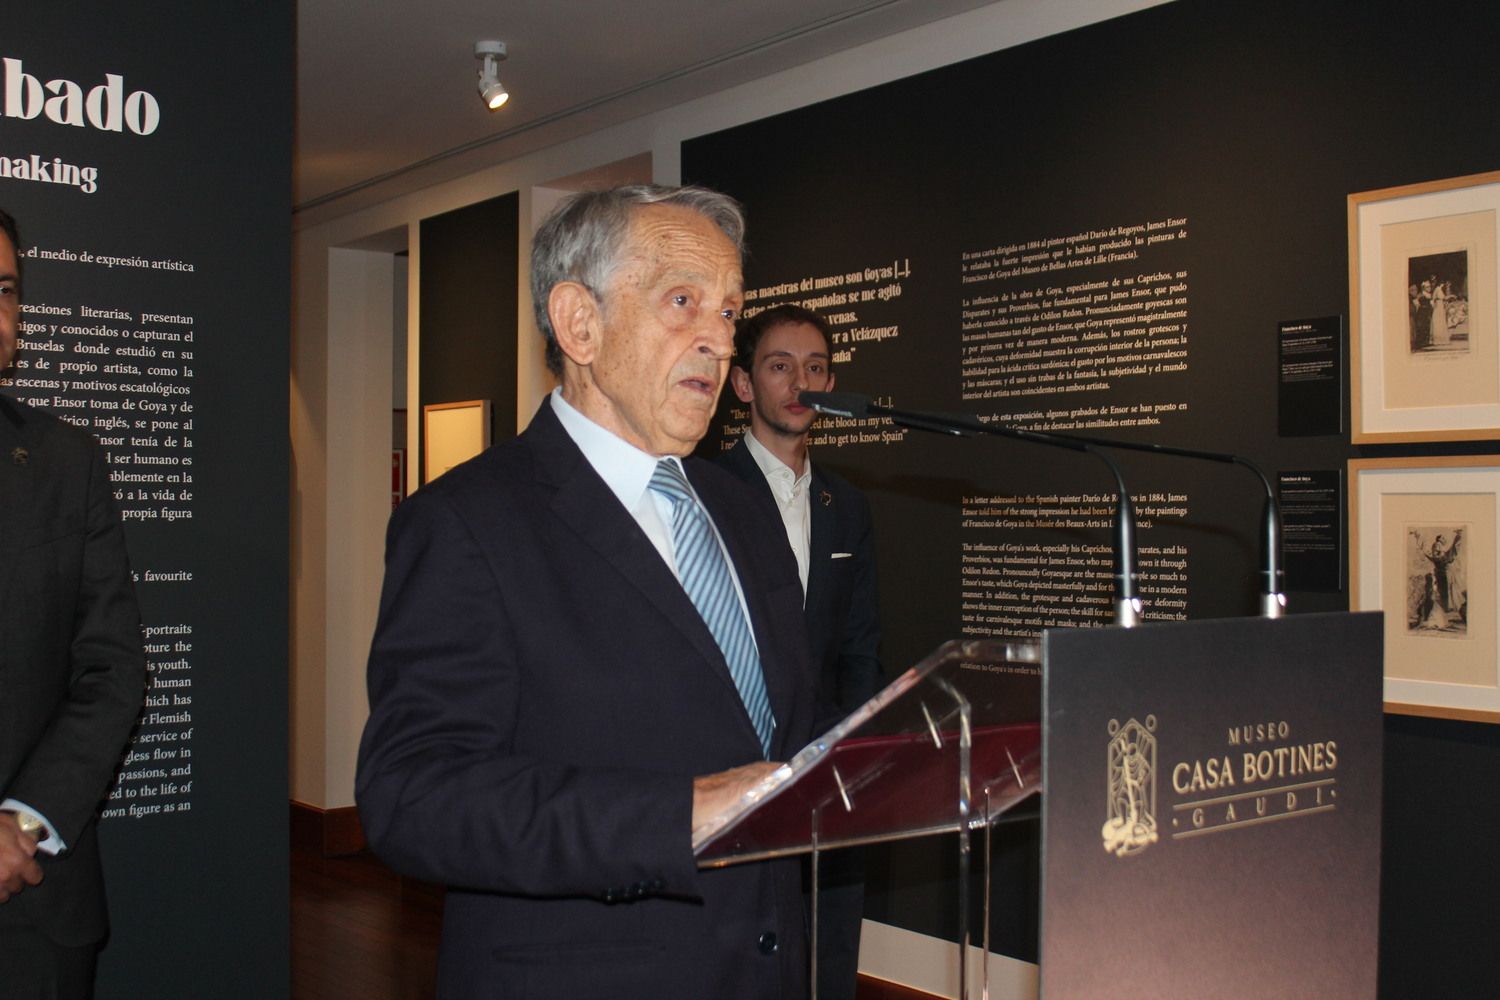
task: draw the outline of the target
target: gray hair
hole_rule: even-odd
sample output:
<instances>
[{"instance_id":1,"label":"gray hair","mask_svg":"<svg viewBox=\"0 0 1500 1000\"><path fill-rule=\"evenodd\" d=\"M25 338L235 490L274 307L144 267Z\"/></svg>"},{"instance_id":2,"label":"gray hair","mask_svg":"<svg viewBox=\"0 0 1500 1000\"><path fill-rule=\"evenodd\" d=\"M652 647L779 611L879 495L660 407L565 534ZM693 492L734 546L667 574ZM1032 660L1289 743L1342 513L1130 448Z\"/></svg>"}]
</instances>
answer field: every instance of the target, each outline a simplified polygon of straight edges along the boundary
<instances>
[{"instance_id":1,"label":"gray hair","mask_svg":"<svg viewBox=\"0 0 1500 1000\"><path fill-rule=\"evenodd\" d=\"M744 219L740 204L729 196L702 187L686 186L632 185L601 191L584 192L569 197L552 212L535 234L532 247L530 286L536 322L546 341L546 359L549 370L561 376L563 356L547 313L550 290L563 281L578 282L600 300L613 274L620 264L635 209L656 204L684 207L696 211L714 223L744 255Z\"/></svg>"}]
</instances>

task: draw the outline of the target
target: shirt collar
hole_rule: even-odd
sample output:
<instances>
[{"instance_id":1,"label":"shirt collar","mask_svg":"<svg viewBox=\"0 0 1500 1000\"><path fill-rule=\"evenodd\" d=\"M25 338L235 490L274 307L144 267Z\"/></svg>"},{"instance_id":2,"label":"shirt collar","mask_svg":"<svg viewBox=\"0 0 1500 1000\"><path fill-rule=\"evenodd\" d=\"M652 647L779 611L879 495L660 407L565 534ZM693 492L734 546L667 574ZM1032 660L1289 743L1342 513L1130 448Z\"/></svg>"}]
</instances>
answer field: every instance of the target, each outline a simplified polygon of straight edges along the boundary
<instances>
[{"instance_id":1,"label":"shirt collar","mask_svg":"<svg viewBox=\"0 0 1500 1000\"><path fill-rule=\"evenodd\" d=\"M747 427L744 433L744 442L756 464L762 472L780 501L787 502L806 492L811 478L811 457L807 458L803 472L798 475L761 443Z\"/></svg>"},{"instance_id":2,"label":"shirt collar","mask_svg":"<svg viewBox=\"0 0 1500 1000\"><path fill-rule=\"evenodd\" d=\"M559 386L551 394L552 408L560 423L591 465L627 510L634 510L645 493L658 462L657 458L635 447L593 421L566 402Z\"/></svg>"}]
</instances>

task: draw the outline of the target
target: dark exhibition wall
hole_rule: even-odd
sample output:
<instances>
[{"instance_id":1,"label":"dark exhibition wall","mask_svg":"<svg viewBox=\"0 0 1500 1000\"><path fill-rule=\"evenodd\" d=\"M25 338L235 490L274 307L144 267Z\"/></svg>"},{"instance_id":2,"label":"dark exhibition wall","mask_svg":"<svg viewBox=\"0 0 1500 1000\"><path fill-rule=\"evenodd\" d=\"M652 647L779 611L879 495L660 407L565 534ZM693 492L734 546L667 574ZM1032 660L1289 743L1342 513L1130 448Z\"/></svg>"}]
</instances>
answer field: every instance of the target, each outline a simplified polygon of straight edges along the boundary
<instances>
[{"instance_id":1,"label":"dark exhibition wall","mask_svg":"<svg viewBox=\"0 0 1500 1000\"><path fill-rule=\"evenodd\" d=\"M0 96L0 203L20 220L26 291L18 366L0 380L0 390L55 412L99 437L124 520L151 661L146 704L100 824L113 932L100 962L98 996L103 1000L154 997L266 997L286 989L287 969L287 647L289 206L293 63L291 3L172 4L149 7L98 3L35 4L7 23L0 46L5 84Z\"/></svg>"},{"instance_id":2,"label":"dark exhibition wall","mask_svg":"<svg viewBox=\"0 0 1500 1000\"><path fill-rule=\"evenodd\" d=\"M516 434L516 350L518 296L516 282L496 278L518 274L519 195L510 193L420 221L421 276L419 306L420 329L419 404L428 405L484 399L491 402L491 440L503 440Z\"/></svg>"},{"instance_id":3,"label":"dark exhibition wall","mask_svg":"<svg viewBox=\"0 0 1500 1000\"><path fill-rule=\"evenodd\" d=\"M683 149L683 177L741 197L750 216L747 310L795 300L833 319L838 387L907 409L967 412L1030 427L1239 453L1259 463L1272 479L1311 472L1342 489L1344 464L1355 456L1492 453L1495 442L1351 447L1346 413L1349 296L1346 197L1356 192L1477 173L1500 167L1500 135L1492 128L1500 83L1486 71L1500 27L1496 8L1472 3L1365 4L1184 0L691 141ZM1041 628L1105 622L1111 478L1086 456L1008 442L920 437L877 420L825 419L816 457L869 491L877 522L887 671L895 674L948 637L1035 635ZM1389 715L1386 724L1381 994L1399 997L1440 981L1452 995L1490 995L1500 983L1493 953L1495 867L1476 834L1500 821L1493 777L1500 765L1500 739L1484 724ZM1226 618L1256 612L1260 486L1244 469L1120 453L1126 482L1138 505L1142 584L1150 619ZM1348 608L1347 537L1341 513L1323 518L1334 527L1292 563L1287 583L1294 613ZM867 915L931 934L951 932L947 916L919 904L942 863L910 856L875 880ZM1279 324L1311 320L1340 361L1280 422ZM1035 909L1034 834L1018 823L1005 835L999 891L1015 910ZM1034 960L1025 919L997 932L1003 952ZM747 418L727 396L708 453Z\"/></svg>"}]
</instances>

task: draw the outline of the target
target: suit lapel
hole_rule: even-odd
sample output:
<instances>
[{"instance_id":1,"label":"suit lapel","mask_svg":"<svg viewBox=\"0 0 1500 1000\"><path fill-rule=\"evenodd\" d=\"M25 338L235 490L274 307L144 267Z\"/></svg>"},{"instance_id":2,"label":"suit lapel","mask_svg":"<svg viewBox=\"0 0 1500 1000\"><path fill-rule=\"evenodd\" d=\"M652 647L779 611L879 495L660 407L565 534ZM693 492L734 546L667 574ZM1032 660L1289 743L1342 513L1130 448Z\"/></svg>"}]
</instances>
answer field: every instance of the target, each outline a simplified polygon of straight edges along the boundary
<instances>
[{"instance_id":1,"label":"suit lapel","mask_svg":"<svg viewBox=\"0 0 1500 1000\"><path fill-rule=\"evenodd\" d=\"M818 607L817 601L821 600L828 586L832 567L831 563L838 521L837 498L815 464L809 486L810 528L808 585L805 606L810 611Z\"/></svg>"},{"instance_id":2,"label":"suit lapel","mask_svg":"<svg viewBox=\"0 0 1500 1000\"><path fill-rule=\"evenodd\" d=\"M723 464L749 485L759 500L770 504L773 511L779 511L775 497L765 476L756 463L748 448L742 440L726 453Z\"/></svg>"},{"instance_id":3,"label":"suit lapel","mask_svg":"<svg viewBox=\"0 0 1500 1000\"><path fill-rule=\"evenodd\" d=\"M687 640L740 704L739 695L719 647L674 575L631 515L586 460L556 418L548 401L541 407L523 438L536 454L540 482L553 491L551 506L553 514L654 606ZM744 713L747 730L754 736L748 713Z\"/></svg>"},{"instance_id":4,"label":"suit lapel","mask_svg":"<svg viewBox=\"0 0 1500 1000\"><path fill-rule=\"evenodd\" d=\"M821 497L826 485L815 464L810 485L810 560L807 592L804 599L797 584L804 615L816 614L814 600L827 589L834 532L837 528L835 508L823 505ZM776 645L777 636L767 634L774 617L765 601L752 599L746 594L755 622L757 641L761 648L768 688L778 720L785 720L796 695L797 679L788 672L788 667L797 660L771 656L769 651L782 648ZM747 484L755 501L764 505L780 538L784 533L779 506L765 476L742 439L718 461ZM738 566L746 556L732 547L731 551ZM803 623L803 615L796 615L790 620L797 624ZM787 752L793 752L801 747L781 747ZM740 544L755 544L755 539Z\"/></svg>"},{"instance_id":5,"label":"suit lapel","mask_svg":"<svg viewBox=\"0 0 1500 1000\"><path fill-rule=\"evenodd\" d=\"M796 605L801 596L796 576L789 576L786 595L788 614L778 617L772 603L773 594L752 585L756 581L747 577L750 568L759 564L755 554L757 547L766 545L766 539L747 535L744 523L728 514L727 501L717 493L713 483L701 483L694 477L694 486L713 517L740 578L761 662L768 695L778 726L772 750L773 754L791 752L801 748L786 746L784 741L797 695L798 679L793 672L797 661L784 653L787 637L778 630L802 624ZM765 525L778 533L772 540L779 542L781 529L779 519ZM765 482L757 467L754 471L756 479Z\"/></svg>"},{"instance_id":6,"label":"suit lapel","mask_svg":"<svg viewBox=\"0 0 1500 1000\"><path fill-rule=\"evenodd\" d=\"M5 512L5 516L0 518L0 547L4 544L8 535L20 528L28 527L34 515L32 485L35 479L33 464L41 456L32 456L34 446L28 433L26 416L19 406L0 396L0 512Z\"/></svg>"}]
</instances>

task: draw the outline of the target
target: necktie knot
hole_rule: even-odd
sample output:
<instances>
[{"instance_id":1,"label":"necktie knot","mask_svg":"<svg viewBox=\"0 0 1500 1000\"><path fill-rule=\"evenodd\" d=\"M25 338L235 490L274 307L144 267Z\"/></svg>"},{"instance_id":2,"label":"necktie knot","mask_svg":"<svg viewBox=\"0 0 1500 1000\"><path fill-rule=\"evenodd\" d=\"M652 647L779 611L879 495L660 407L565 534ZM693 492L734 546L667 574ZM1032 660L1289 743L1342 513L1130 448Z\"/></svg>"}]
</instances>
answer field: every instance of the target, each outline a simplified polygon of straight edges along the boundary
<instances>
[{"instance_id":1,"label":"necktie knot","mask_svg":"<svg viewBox=\"0 0 1500 1000\"><path fill-rule=\"evenodd\" d=\"M682 469L677 463L667 459L661 459L656 466L649 484L651 490L666 497L676 504L693 499L693 495Z\"/></svg>"}]
</instances>

